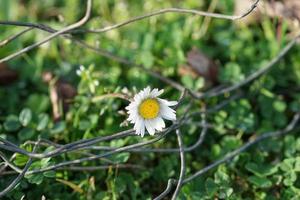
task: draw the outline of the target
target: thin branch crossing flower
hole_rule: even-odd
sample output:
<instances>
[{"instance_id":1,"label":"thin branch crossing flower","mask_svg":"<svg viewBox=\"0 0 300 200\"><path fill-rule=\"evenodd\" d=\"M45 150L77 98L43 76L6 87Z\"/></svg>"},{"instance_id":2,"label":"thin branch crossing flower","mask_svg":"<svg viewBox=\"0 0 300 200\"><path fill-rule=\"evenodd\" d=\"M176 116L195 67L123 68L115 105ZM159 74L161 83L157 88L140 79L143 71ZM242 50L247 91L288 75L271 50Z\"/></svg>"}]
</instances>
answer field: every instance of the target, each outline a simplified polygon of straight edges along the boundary
<instances>
[{"instance_id":1,"label":"thin branch crossing flower","mask_svg":"<svg viewBox=\"0 0 300 200\"><path fill-rule=\"evenodd\" d=\"M141 135L143 137L145 133L145 128L150 135L154 135L156 131L161 131L165 128L165 124L164 119L169 120L176 120L176 111L169 107L177 105L177 101L168 101L164 99L157 98L162 94L164 90L159 90L156 88L152 90L150 87L145 88L134 96L134 100L126 107L129 115L128 120L130 123L134 124L134 129L137 135Z\"/></svg>"}]
</instances>

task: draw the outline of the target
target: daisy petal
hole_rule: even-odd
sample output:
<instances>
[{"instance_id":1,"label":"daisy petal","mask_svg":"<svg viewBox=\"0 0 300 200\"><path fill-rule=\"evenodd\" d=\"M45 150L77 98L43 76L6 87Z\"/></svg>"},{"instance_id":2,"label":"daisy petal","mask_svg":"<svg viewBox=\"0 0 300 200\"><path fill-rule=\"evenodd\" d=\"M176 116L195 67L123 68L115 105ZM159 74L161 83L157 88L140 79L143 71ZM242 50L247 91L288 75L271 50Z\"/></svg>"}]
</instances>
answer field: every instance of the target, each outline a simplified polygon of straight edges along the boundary
<instances>
[{"instance_id":1,"label":"daisy petal","mask_svg":"<svg viewBox=\"0 0 300 200\"><path fill-rule=\"evenodd\" d=\"M153 122L155 125L155 129L158 131L162 131L163 128L165 128L165 124L163 119L161 117L157 117L157 118L153 120Z\"/></svg>"},{"instance_id":2,"label":"daisy petal","mask_svg":"<svg viewBox=\"0 0 300 200\"><path fill-rule=\"evenodd\" d=\"M150 94L152 98L157 97L158 89L156 88L154 88L151 92Z\"/></svg>"},{"instance_id":3,"label":"daisy petal","mask_svg":"<svg viewBox=\"0 0 300 200\"><path fill-rule=\"evenodd\" d=\"M139 103L141 101L141 97L142 97L144 92L143 91L139 93L134 96L134 102Z\"/></svg>"},{"instance_id":4,"label":"daisy petal","mask_svg":"<svg viewBox=\"0 0 300 200\"><path fill-rule=\"evenodd\" d=\"M144 122L141 126L140 130L141 136L142 137L144 137L145 131L145 126Z\"/></svg>"},{"instance_id":5,"label":"daisy petal","mask_svg":"<svg viewBox=\"0 0 300 200\"><path fill-rule=\"evenodd\" d=\"M176 101L169 101L159 98L158 97L158 101L163 104L167 106L174 106L178 104L178 102Z\"/></svg>"},{"instance_id":6,"label":"daisy petal","mask_svg":"<svg viewBox=\"0 0 300 200\"><path fill-rule=\"evenodd\" d=\"M134 113L130 113L129 118L128 116L128 121L130 121L134 123L136 120L138 116L138 115Z\"/></svg>"},{"instance_id":7,"label":"daisy petal","mask_svg":"<svg viewBox=\"0 0 300 200\"><path fill-rule=\"evenodd\" d=\"M162 106L161 111L161 113L160 113L163 118L169 120L176 120L176 115L174 110L166 106Z\"/></svg>"},{"instance_id":8,"label":"daisy petal","mask_svg":"<svg viewBox=\"0 0 300 200\"><path fill-rule=\"evenodd\" d=\"M143 124L143 120L140 118L139 117L136 121L134 126L134 130L135 130L137 135L138 135L142 134L140 132L140 128Z\"/></svg>"},{"instance_id":9,"label":"daisy petal","mask_svg":"<svg viewBox=\"0 0 300 200\"><path fill-rule=\"evenodd\" d=\"M160 96L164 91L164 89L159 90L156 94L156 97Z\"/></svg>"},{"instance_id":10,"label":"daisy petal","mask_svg":"<svg viewBox=\"0 0 300 200\"><path fill-rule=\"evenodd\" d=\"M158 88L154 88L151 93L151 97L154 98L155 98L161 95L164 91L163 89L161 90L156 89Z\"/></svg>"},{"instance_id":11,"label":"daisy petal","mask_svg":"<svg viewBox=\"0 0 300 200\"><path fill-rule=\"evenodd\" d=\"M140 136L143 137L144 136L145 128L144 121L142 120L138 130Z\"/></svg>"},{"instance_id":12,"label":"daisy petal","mask_svg":"<svg viewBox=\"0 0 300 200\"><path fill-rule=\"evenodd\" d=\"M145 120L145 125L147 130L149 134L153 136L155 133L155 129L153 128L148 120Z\"/></svg>"},{"instance_id":13,"label":"daisy petal","mask_svg":"<svg viewBox=\"0 0 300 200\"><path fill-rule=\"evenodd\" d=\"M146 98L150 96L151 89L149 85L148 87L144 89L144 95Z\"/></svg>"}]
</instances>

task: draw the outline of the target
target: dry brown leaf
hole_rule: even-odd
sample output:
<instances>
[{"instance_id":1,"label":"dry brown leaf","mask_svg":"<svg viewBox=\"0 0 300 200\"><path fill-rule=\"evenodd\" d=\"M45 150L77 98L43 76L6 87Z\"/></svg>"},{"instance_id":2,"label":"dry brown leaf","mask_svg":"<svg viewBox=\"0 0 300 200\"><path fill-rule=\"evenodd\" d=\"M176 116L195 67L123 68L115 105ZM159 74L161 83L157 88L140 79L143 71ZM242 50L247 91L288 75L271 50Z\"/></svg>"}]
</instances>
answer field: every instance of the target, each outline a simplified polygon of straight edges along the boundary
<instances>
[{"instance_id":1,"label":"dry brown leaf","mask_svg":"<svg viewBox=\"0 0 300 200\"><path fill-rule=\"evenodd\" d=\"M18 81L18 75L17 71L10 69L9 68L7 64L1 63L0 64L0 86L3 86L8 85L16 81L17 79Z\"/></svg>"},{"instance_id":2,"label":"dry brown leaf","mask_svg":"<svg viewBox=\"0 0 300 200\"><path fill-rule=\"evenodd\" d=\"M261 17L265 15L273 18L274 17L279 17L279 18L287 20L289 27L292 32L298 32L300 29L300 0L286 0L278 1L271 0L267 1L260 1L256 10L254 11L248 16L242 20L238 22L237 23L246 25L261 20ZM253 4L254 0L249 1L241 0L235 0L235 15L239 15L239 14L243 13L243 11Z\"/></svg>"},{"instance_id":3,"label":"dry brown leaf","mask_svg":"<svg viewBox=\"0 0 300 200\"><path fill-rule=\"evenodd\" d=\"M189 73L194 77L201 76L205 78L205 80L211 84L215 84L217 81L218 72L218 68L215 62L205 54L196 48L195 47L187 53L187 61L188 65L183 67L180 71L184 74L188 74Z\"/></svg>"},{"instance_id":4,"label":"dry brown leaf","mask_svg":"<svg viewBox=\"0 0 300 200\"><path fill-rule=\"evenodd\" d=\"M70 84L66 82L62 81L58 81L57 84L57 88L58 92L62 99L63 98L65 100L70 100L74 98L77 94L77 92L75 88Z\"/></svg>"},{"instance_id":5,"label":"dry brown leaf","mask_svg":"<svg viewBox=\"0 0 300 200\"><path fill-rule=\"evenodd\" d=\"M70 84L62 80L55 78L53 74L50 72L44 72L42 76L44 82L48 83L49 87L49 94L52 106L53 117L55 121L56 121L60 120L63 114L63 113L67 111L69 107L69 105L72 100L77 94L77 92L75 88ZM62 109L61 107L62 104Z\"/></svg>"}]
</instances>

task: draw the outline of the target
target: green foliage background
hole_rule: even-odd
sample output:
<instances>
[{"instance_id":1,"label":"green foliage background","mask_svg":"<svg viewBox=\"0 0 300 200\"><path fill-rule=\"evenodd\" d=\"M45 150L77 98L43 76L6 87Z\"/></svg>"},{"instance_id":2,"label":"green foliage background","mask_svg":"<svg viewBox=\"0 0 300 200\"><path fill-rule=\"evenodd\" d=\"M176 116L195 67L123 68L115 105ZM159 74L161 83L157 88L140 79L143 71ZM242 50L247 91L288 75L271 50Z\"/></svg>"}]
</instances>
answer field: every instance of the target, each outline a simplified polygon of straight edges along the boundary
<instances>
[{"instance_id":1,"label":"green foliage background","mask_svg":"<svg viewBox=\"0 0 300 200\"><path fill-rule=\"evenodd\" d=\"M35 140L40 137L63 144L81 139L107 135L130 128L118 126L127 118L118 111L123 110L128 103L120 99L110 99L98 102L92 102L93 97L113 92L118 92L125 87L132 91L141 89L148 86L166 89L165 97L176 100L181 94L167 85L132 66L126 66L88 50L77 46L62 38L57 38L49 43L9 62L10 67L18 71L20 79L13 84L0 88L0 136L21 145L28 140ZM178 68L186 62L186 53L195 46L219 64L219 84L231 84L242 80L276 55L288 41L288 27L286 22L265 16L262 20L248 26L238 26L231 21L214 19L210 23L207 33L201 36L204 17L173 13L150 18L103 34L80 34L75 36L80 39L145 66L183 84L190 89L199 90L203 86L201 77L195 78L179 75ZM217 112L208 115L208 121L213 127L208 133L202 146L187 155L187 175L204 167L245 143L250 137L285 127L293 114L300 110L299 92L300 74L300 47L294 47L283 59L266 74L241 90L242 96ZM300 141L297 130L292 133L282 138L275 138L263 142L188 184L184 185L178 199L300 199ZM129 163L141 165L145 169L111 169L92 172L74 172L66 170L51 171L46 173L28 176L5 199L19 199L24 193L27 199L40 199L43 194L48 199L150 199L164 190L169 178L178 178L180 162L177 154L137 153L123 153L110 159L118 163ZM84 14L85 0L70 0L62 1L12 0L0 2L0 19L43 23L59 29L79 19ZM94 2L92 18L83 28L97 28L109 25L165 7L175 7L207 10L210 1L187 0L183 1L167 0L136 1L131 0L103 0ZM69 110L61 121L56 124L52 119L48 85L41 80L43 71L50 71L75 86L78 92ZM24 35L8 45L0 49L1 58L43 38L48 34L37 29ZM192 123L181 128L186 147L196 141L201 129ZM39 168L64 161L78 158L77 153L36 161L32 168ZM156 148L176 147L177 143L175 133L171 133L168 137L152 146ZM216 12L228 14L233 13L234 1L218 1ZM114 147L149 139L148 135L144 138L130 137L104 144ZM224 96L211 98L195 104L193 109L200 110L201 104L206 103L208 108L220 103L232 93ZM7 26L0 26L1 40L23 29L19 27ZM28 159L24 156L18 155L13 163L22 167ZM0 183L2 189L14 176L1 176ZM57 180L62 179L81 187L83 193ZM83 166L101 165L101 161L83 162ZM78 76L76 72L82 64L86 69ZM279 30L283 34L280 40L276 34ZM182 115L183 109L178 109L178 115ZM33 147L29 145L23 147L29 150ZM278 29L279 21L283 25ZM195 120L201 120L199 115Z\"/></svg>"}]
</instances>

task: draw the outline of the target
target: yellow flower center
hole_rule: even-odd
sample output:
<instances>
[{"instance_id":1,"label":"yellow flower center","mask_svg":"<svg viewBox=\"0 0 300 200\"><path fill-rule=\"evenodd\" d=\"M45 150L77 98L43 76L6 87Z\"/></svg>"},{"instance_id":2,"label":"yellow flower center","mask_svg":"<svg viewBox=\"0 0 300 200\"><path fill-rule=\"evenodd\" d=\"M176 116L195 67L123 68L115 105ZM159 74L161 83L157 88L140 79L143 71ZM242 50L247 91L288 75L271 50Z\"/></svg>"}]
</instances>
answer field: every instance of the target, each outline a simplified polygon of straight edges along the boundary
<instances>
[{"instance_id":1,"label":"yellow flower center","mask_svg":"<svg viewBox=\"0 0 300 200\"><path fill-rule=\"evenodd\" d=\"M150 98L149 99L145 99L139 106L139 114L145 119L152 119L157 117L159 113L160 107L159 103L156 99Z\"/></svg>"}]
</instances>

